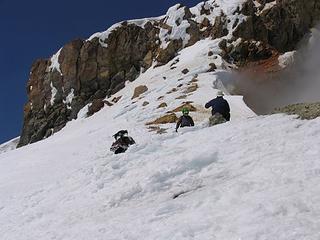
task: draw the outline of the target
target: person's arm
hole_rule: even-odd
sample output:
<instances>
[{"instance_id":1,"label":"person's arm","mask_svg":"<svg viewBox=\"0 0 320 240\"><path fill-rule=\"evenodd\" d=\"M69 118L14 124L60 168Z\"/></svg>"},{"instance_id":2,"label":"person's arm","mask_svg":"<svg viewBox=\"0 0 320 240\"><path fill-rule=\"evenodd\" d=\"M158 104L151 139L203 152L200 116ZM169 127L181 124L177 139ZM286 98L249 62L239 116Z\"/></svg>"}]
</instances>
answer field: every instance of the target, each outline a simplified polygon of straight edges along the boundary
<instances>
[{"instance_id":1,"label":"person's arm","mask_svg":"<svg viewBox=\"0 0 320 240\"><path fill-rule=\"evenodd\" d=\"M194 122L191 116L190 119L191 126L194 126Z\"/></svg>"},{"instance_id":2,"label":"person's arm","mask_svg":"<svg viewBox=\"0 0 320 240\"><path fill-rule=\"evenodd\" d=\"M205 104L205 107L206 109L210 107L210 102L209 102Z\"/></svg>"},{"instance_id":3,"label":"person's arm","mask_svg":"<svg viewBox=\"0 0 320 240\"><path fill-rule=\"evenodd\" d=\"M135 142L133 138L131 137L129 137L130 145L136 144L135 143Z\"/></svg>"},{"instance_id":4,"label":"person's arm","mask_svg":"<svg viewBox=\"0 0 320 240\"><path fill-rule=\"evenodd\" d=\"M182 117L180 117L176 125L176 133L177 131L180 126L182 122Z\"/></svg>"},{"instance_id":5,"label":"person's arm","mask_svg":"<svg viewBox=\"0 0 320 240\"><path fill-rule=\"evenodd\" d=\"M226 101L227 105L227 109L229 113L230 111L230 107L228 102Z\"/></svg>"},{"instance_id":6,"label":"person's arm","mask_svg":"<svg viewBox=\"0 0 320 240\"><path fill-rule=\"evenodd\" d=\"M212 105L212 101L214 100L212 100L210 101L205 104L205 108L210 108Z\"/></svg>"}]
</instances>

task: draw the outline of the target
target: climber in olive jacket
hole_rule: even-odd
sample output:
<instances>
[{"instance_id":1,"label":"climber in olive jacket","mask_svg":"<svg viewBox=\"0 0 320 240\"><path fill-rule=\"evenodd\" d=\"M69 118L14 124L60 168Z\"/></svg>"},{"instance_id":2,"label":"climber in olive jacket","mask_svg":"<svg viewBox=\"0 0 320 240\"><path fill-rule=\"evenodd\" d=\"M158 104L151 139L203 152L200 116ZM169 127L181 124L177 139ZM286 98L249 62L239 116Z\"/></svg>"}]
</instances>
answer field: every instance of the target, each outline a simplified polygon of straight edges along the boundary
<instances>
[{"instance_id":1,"label":"climber in olive jacket","mask_svg":"<svg viewBox=\"0 0 320 240\"><path fill-rule=\"evenodd\" d=\"M224 117L226 121L229 121L230 119L230 108L228 103L223 97L224 95L222 91L219 91L216 98L212 100L205 104L205 108L209 108L212 107L212 116L213 116L217 113L219 113Z\"/></svg>"}]
</instances>

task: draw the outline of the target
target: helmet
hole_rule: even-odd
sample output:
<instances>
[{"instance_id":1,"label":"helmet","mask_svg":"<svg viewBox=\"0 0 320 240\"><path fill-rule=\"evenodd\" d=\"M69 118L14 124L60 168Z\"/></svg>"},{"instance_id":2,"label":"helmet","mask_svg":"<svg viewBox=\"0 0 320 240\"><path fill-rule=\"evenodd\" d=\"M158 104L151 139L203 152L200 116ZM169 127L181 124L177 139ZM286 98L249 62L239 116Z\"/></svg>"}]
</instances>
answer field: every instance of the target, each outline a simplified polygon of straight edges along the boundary
<instances>
[{"instance_id":1,"label":"helmet","mask_svg":"<svg viewBox=\"0 0 320 240\"><path fill-rule=\"evenodd\" d=\"M217 97L221 97L225 95L224 94L220 89L217 93Z\"/></svg>"},{"instance_id":2,"label":"helmet","mask_svg":"<svg viewBox=\"0 0 320 240\"><path fill-rule=\"evenodd\" d=\"M187 108L183 108L182 111L183 116L184 115L188 115L189 113L189 109Z\"/></svg>"},{"instance_id":3,"label":"helmet","mask_svg":"<svg viewBox=\"0 0 320 240\"><path fill-rule=\"evenodd\" d=\"M126 130L122 130L118 131L115 135L112 136L116 139L118 139L128 134L128 131Z\"/></svg>"}]
</instances>

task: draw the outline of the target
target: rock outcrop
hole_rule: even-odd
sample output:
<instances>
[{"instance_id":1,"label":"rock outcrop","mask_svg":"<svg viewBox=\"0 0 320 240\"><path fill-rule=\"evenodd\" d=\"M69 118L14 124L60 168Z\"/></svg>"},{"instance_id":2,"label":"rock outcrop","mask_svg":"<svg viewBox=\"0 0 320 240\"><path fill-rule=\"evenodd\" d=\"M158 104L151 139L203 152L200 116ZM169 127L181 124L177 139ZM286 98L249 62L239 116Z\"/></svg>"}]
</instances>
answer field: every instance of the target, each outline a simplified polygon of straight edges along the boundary
<instances>
[{"instance_id":1,"label":"rock outcrop","mask_svg":"<svg viewBox=\"0 0 320 240\"><path fill-rule=\"evenodd\" d=\"M237 60L246 60L244 59L255 60L250 55L254 52L253 56L259 59L267 58L272 55L272 49L282 53L293 50L294 50L299 42L309 30L312 27L320 20L320 2L317 0L279 0L275 1L269 0L264 0L256 1L259 3L254 5L254 1L247 0L243 6L241 13L248 17L241 23L238 26L233 33L234 37L243 39L241 43L236 48L232 49L230 54ZM261 47L261 44L267 44L268 46Z\"/></svg>"},{"instance_id":2,"label":"rock outcrop","mask_svg":"<svg viewBox=\"0 0 320 240\"><path fill-rule=\"evenodd\" d=\"M63 128L68 121L76 118L79 111L87 105L91 104L90 115L102 108L104 104L110 103L103 100L125 87L125 81L133 81L148 68L164 65L177 56L180 50L206 38L221 38L221 55L225 60L240 66L247 61L255 61L269 58L276 52L283 52L294 49L299 41L320 18L320 2L316 0L279 0L275 1L263 0L255 1L249 0L245 1L239 0L239 4L233 9L227 6L219 6L214 0L209 0L191 8L178 4L169 9L166 15L158 18L122 22L113 26L105 32L95 34L87 40L75 40L65 45L50 59L42 59L35 61L32 67L27 87L28 101L24 108L24 123L19 146L35 142L47 137Z\"/></svg>"},{"instance_id":3,"label":"rock outcrop","mask_svg":"<svg viewBox=\"0 0 320 240\"><path fill-rule=\"evenodd\" d=\"M143 85L139 85L141 86L136 87L134 91L134 93L132 97L132 99L138 98L139 96L147 91L148 91L148 90L147 86Z\"/></svg>"},{"instance_id":4,"label":"rock outcrop","mask_svg":"<svg viewBox=\"0 0 320 240\"><path fill-rule=\"evenodd\" d=\"M177 122L178 119L175 113L172 113L168 114L157 119L151 122L146 123L146 125L155 125L162 124L173 123Z\"/></svg>"},{"instance_id":5,"label":"rock outcrop","mask_svg":"<svg viewBox=\"0 0 320 240\"><path fill-rule=\"evenodd\" d=\"M298 115L300 119L305 119L309 120L314 119L320 117L320 103L301 103L297 104L294 104L290 105L280 108L274 109L276 110L272 113L285 113L291 115Z\"/></svg>"}]
</instances>

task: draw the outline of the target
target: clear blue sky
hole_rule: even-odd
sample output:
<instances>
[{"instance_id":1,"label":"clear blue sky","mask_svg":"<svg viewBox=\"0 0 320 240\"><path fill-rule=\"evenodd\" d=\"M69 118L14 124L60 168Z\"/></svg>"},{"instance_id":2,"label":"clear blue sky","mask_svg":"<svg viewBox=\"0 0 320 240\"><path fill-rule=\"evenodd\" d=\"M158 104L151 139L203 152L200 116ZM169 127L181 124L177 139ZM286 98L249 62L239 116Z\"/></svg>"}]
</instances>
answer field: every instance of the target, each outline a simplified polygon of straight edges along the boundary
<instances>
[{"instance_id":1,"label":"clear blue sky","mask_svg":"<svg viewBox=\"0 0 320 240\"><path fill-rule=\"evenodd\" d=\"M195 5L202 0L162 0L158 1L152 0L124 0L120 1L94 0L89 1L79 0L56 0L52 1L38 0L19 1L15 0L0 0L0 111L0 143L4 142L14 137L19 136L22 126L23 118L23 106L27 99L26 94L26 85L30 68L34 60L38 58L48 58L67 42L77 38L88 38L92 33L105 30L114 23L124 20L156 16L163 15L169 7L179 2L190 7Z\"/></svg>"}]
</instances>

